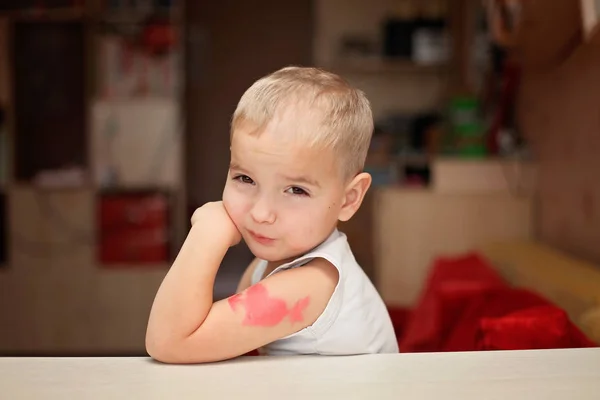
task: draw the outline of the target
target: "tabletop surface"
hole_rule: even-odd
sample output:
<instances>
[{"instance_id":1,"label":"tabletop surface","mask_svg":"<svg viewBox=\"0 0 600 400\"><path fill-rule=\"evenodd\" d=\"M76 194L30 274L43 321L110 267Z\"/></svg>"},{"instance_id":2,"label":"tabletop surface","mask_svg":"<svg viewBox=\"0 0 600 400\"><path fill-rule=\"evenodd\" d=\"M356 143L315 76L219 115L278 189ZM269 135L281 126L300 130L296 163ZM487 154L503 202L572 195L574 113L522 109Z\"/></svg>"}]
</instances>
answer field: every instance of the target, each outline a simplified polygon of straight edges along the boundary
<instances>
[{"instance_id":1,"label":"tabletop surface","mask_svg":"<svg viewBox=\"0 0 600 400\"><path fill-rule=\"evenodd\" d=\"M0 358L0 398L13 399L229 399L364 399L373 397L379 399L510 399L600 399L600 348L588 349L525 351L410 354L331 357L298 356L292 357L247 357L219 363L199 365L164 365L147 358Z\"/></svg>"}]
</instances>

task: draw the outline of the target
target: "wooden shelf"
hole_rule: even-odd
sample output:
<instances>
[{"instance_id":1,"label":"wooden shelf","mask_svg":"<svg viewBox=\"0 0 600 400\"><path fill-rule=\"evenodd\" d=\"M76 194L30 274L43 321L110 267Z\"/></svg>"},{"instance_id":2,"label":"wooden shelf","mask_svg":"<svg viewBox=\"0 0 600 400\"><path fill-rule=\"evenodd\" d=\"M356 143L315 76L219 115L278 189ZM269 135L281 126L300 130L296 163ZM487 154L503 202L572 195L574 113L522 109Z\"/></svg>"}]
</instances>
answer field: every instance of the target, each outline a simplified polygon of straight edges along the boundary
<instances>
[{"instance_id":1,"label":"wooden shelf","mask_svg":"<svg viewBox=\"0 0 600 400\"><path fill-rule=\"evenodd\" d=\"M64 8L32 9L28 10L4 11L0 11L0 17L9 18L16 21L61 21L82 20L86 15L84 8L80 7L66 7Z\"/></svg>"},{"instance_id":2,"label":"wooden shelf","mask_svg":"<svg viewBox=\"0 0 600 400\"><path fill-rule=\"evenodd\" d=\"M85 18L116 24L138 24L143 22L149 17L162 17L175 23L183 21L183 11L181 7L163 8L158 8L145 11L135 10L111 11L107 11L92 9L84 7L57 7L55 8L37 8L6 11L0 11L0 17L8 18L18 21L58 21L81 20Z\"/></svg>"},{"instance_id":3,"label":"wooden shelf","mask_svg":"<svg viewBox=\"0 0 600 400\"><path fill-rule=\"evenodd\" d=\"M329 65L323 65L322 67L331 71L349 73L377 74L402 73L433 73L438 74L447 72L450 67L446 64L428 65L415 63L414 61L406 59L367 58L362 59L358 58L350 58L346 59L340 59L335 61Z\"/></svg>"},{"instance_id":4,"label":"wooden shelf","mask_svg":"<svg viewBox=\"0 0 600 400\"><path fill-rule=\"evenodd\" d=\"M181 9L182 8L175 7L171 8L161 8L145 11L132 10L112 11L105 11L101 12L100 19L103 22L113 24L139 24L144 22L148 18L153 17L165 19L177 24L183 22L183 13Z\"/></svg>"}]
</instances>

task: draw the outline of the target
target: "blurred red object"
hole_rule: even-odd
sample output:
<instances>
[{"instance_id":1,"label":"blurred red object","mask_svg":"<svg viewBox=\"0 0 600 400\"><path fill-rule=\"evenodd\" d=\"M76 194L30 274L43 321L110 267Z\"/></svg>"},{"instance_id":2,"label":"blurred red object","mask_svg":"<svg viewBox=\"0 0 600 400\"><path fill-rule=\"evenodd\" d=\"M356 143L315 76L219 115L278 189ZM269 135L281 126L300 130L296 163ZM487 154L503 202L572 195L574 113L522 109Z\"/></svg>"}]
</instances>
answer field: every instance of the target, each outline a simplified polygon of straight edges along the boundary
<instances>
[{"instance_id":1,"label":"blurred red object","mask_svg":"<svg viewBox=\"0 0 600 400\"><path fill-rule=\"evenodd\" d=\"M571 322L566 312L560 308L550 305L526 308L500 317L492 318L480 318L477 347L478 350L517 350L596 347L595 343L590 340Z\"/></svg>"},{"instance_id":2,"label":"blurred red object","mask_svg":"<svg viewBox=\"0 0 600 400\"><path fill-rule=\"evenodd\" d=\"M143 29L141 37L142 46L147 53L156 56L163 55L169 53L175 46L177 39L175 30L169 21L151 21Z\"/></svg>"},{"instance_id":3,"label":"blurred red object","mask_svg":"<svg viewBox=\"0 0 600 400\"><path fill-rule=\"evenodd\" d=\"M459 257L451 258L438 258L435 262L427 281L423 293L411 315L404 333L400 341L400 349L404 352L418 352L439 351L457 327L464 310L468 307L472 299L491 290L506 288L506 284L502 279L484 259L474 252Z\"/></svg>"},{"instance_id":4,"label":"blurred red object","mask_svg":"<svg viewBox=\"0 0 600 400\"><path fill-rule=\"evenodd\" d=\"M167 193L153 192L133 192L129 193L118 193L102 194L98 202L99 236L99 260L109 268L112 264L127 263L137 263L141 264L170 262L170 254L169 199Z\"/></svg>"},{"instance_id":5,"label":"blurred red object","mask_svg":"<svg viewBox=\"0 0 600 400\"><path fill-rule=\"evenodd\" d=\"M410 316L399 340L401 352L449 352L458 351L534 349L596 347L573 323L566 312L541 295L526 289L512 287L505 282L484 257L473 253L453 258L439 258L435 261L422 295Z\"/></svg>"}]
</instances>

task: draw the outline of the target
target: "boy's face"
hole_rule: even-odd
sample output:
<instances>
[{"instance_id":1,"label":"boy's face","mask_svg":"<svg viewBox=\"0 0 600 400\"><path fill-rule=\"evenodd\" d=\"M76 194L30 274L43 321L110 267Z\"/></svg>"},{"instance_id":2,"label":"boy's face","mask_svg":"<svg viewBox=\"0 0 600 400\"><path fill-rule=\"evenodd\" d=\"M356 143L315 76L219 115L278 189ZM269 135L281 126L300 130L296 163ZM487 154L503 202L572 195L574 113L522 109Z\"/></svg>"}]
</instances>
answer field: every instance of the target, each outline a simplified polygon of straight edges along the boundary
<instances>
[{"instance_id":1,"label":"boy's face","mask_svg":"<svg viewBox=\"0 0 600 400\"><path fill-rule=\"evenodd\" d=\"M270 124L257 136L247 133L254 127L243 124L233 134L231 145L231 163L223 195L224 205L248 246L256 257L274 262L287 260L308 251L322 242L335 227L347 197L347 186L342 178L333 152L314 149L282 137L289 137L285 124Z\"/></svg>"}]
</instances>

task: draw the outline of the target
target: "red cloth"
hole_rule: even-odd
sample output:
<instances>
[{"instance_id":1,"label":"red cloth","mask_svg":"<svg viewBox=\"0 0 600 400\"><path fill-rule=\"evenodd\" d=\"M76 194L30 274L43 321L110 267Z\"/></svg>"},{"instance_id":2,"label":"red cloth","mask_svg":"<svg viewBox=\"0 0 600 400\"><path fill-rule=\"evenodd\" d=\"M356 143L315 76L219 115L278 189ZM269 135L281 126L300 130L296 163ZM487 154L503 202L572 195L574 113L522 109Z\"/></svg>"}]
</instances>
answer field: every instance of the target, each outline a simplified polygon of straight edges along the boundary
<instances>
[{"instance_id":1,"label":"red cloth","mask_svg":"<svg viewBox=\"0 0 600 400\"><path fill-rule=\"evenodd\" d=\"M495 290L491 290L486 293L481 293L470 298L468 306L464 309L462 315L458 316L454 329L440 348L441 351L470 351L479 349L477 344L481 334L480 329L481 320L502 317L513 312L531 308L531 307L552 306L549 302L540 296L527 290L511 288L506 288Z\"/></svg>"},{"instance_id":2,"label":"red cloth","mask_svg":"<svg viewBox=\"0 0 600 400\"><path fill-rule=\"evenodd\" d=\"M569 319L565 312L540 295L528 290L509 287L486 260L475 253L470 253L461 257L437 259L427 281L422 297L411 314L403 335L399 341L400 351L405 352L465 351L482 350L590 347L595 346Z\"/></svg>"},{"instance_id":3,"label":"red cloth","mask_svg":"<svg viewBox=\"0 0 600 400\"><path fill-rule=\"evenodd\" d=\"M465 308L468 307L473 296L500 288L508 288L504 281L482 257L475 253L470 253L463 256L451 258L439 258L435 262L427 282L422 296L410 317L403 336L399 339L400 351L405 352L417 352L438 351L446 340L449 334L451 335Z\"/></svg>"},{"instance_id":4,"label":"red cloth","mask_svg":"<svg viewBox=\"0 0 600 400\"><path fill-rule=\"evenodd\" d=\"M541 306L517 311L498 318L482 318L479 325L479 338L476 345L479 350L516 350L539 349L568 348L595 347L596 345L585 336L569 319L565 311L553 306Z\"/></svg>"},{"instance_id":5,"label":"red cloth","mask_svg":"<svg viewBox=\"0 0 600 400\"><path fill-rule=\"evenodd\" d=\"M406 327L408 320L410 316L410 310L405 308L389 306L387 308L391 319L395 334L398 339L403 336L403 333Z\"/></svg>"}]
</instances>

